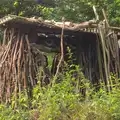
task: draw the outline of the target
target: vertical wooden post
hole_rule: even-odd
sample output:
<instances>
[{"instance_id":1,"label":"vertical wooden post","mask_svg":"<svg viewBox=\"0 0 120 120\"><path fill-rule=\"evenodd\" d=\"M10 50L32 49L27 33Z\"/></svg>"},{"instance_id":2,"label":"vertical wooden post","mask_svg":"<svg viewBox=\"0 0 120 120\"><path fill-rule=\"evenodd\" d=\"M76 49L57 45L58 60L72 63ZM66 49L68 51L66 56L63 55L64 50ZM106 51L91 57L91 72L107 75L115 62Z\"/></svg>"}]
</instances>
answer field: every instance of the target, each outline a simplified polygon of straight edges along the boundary
<instances>
[{"instance_id":1,"label":"vertical wooden post","mask_svg":"<svg viewBox=\"0 0 120 120\"><path fill-rule=\"evenodd\" d=\"M102 9L103 15L105 19L107 26L108 27L110 27L109 22L108 22L106 14L104 9Z\"/></svg>"},{"instance_id":2,"label":"vertical wooden post","mask_svg":"<svg viewBox=\"0 0 120 120\"><path fill-rule=\"evenodd\" d=\"M110 90L109 83L108 74L107 63L106 52L106 48L104 38L102 26L98 23L98 27L100 38L102 49L103 55L104 67L103 67L105 70L105 80L104 81L105 85L108 85L106 87L109 92ZM93 10L97 21L99 21L99 16L96 10L95 6L93 6Z\"/></svg>"}]
</instances>

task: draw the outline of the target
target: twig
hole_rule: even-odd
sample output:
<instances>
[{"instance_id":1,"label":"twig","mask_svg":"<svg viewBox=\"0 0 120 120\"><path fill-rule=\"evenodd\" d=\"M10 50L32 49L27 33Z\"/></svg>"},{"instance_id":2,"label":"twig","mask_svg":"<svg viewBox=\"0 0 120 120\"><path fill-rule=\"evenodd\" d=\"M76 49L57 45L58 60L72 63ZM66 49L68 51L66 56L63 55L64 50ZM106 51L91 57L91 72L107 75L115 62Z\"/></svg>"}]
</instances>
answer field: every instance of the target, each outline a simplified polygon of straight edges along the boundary
<instances>
[{"instance_id":1,"label":"twig","mask_svg":"<svg viewBox=\"0 0 120 120\"><path fill-rule=\"evenodd\" d=\"M28 85L27 76L26 76L26 71L27 71L26 69L28 69L26 68L27 61L26 60L25 52L23 51L23 61L24 61L24 65L23 65L23 73L22 73L23 78L22 79L23 79L23 86L25 90L27 88L27 85ZM24 45L25 46L25 45ZM24 49L23 50L24 50Z\"/></svg>"},{"instance_id":2,"label":"twig","mask_svg":"<svg viewBox=\"0 0 120 120\"><path fill-rule=\"evenodd\" d=\"M28 35L25 36L28 48L28 52L29 62L29 75L32 87L34 84L32 74L32 58L30 45L28 37Z\"/></svg>"},{"instance_id":3,"label":"twig","mask_svg":"<svg viewBox=\"0 0 120 120\"><path fill-rule=\"evenodd\" d=\"M96 21L99 21L99 16L96 10L95 6L93 6L93 10L96 18Z\"/></svg>"},{"instance_id":4,"label":"twig","mask_svg":"<svg viewBox=\"0 0 120 120\"><path fill-rule=\"evenodd\" d=\"M20 33L18 33L18 40L20 40L20 45L18 59L18 63L17 61L18 67L18 87L19 85L18 90L20 94L21 91L21 66L22 68L21 63L22 53L22 49L23 43L24 35L20 36L22 37L20 38L19 39Z\"/></svg>"},{"instance_id":5,"label":"twig","mask_svg":"<svg viewBox=\"0 0 120 120\"><path fill-rule=\"evenodd\" d=\"M7 31L7 27L4 31L3 41L2 45L6 45L6 39Z\"/></svg>"},{"instance_id":6,"label":"twig","mask_svg":"<svg viewBox=\"0 0 120 120\"><path fill-rule=\"evenodd\" d=\"M61 64L64 58L64 53L63 42L64 32L65 22L64 18L62 19L63 25L61 35L61 55L59 63L58 63L56 72L55 77L56 78L58 74Z\"/></svg>"},{"instance_id":7,"label":"twig","mask_svg":"<svg viewBox=\"0 0 120 120\"><path fill-rule=\"evenodd\" d=\"M120 31L120 27L116 27L110 26L109 28L111 29Z\"/></svg>"},{"instance_id":8,"label":"twig","mask_svg":"<svg viewBox=\"0 0 120 120\"><path fill-rule=\"evenodd\" d=\"M104 9L102 9L103 15L105 19L107 26L108 27L110 27L106 14Z\"/></svg>"}]
</instances>

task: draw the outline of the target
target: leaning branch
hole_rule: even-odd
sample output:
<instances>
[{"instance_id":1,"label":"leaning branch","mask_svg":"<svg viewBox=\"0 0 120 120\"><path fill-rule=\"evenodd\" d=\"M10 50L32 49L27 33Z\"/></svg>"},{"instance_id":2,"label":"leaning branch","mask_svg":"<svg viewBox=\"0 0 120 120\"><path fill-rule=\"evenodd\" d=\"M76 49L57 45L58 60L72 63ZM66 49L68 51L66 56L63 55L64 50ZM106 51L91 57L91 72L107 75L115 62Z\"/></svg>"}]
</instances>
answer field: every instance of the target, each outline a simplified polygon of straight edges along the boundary
<instances>
[{"instance_id":1,"label":"leaning branch","mask_svg":"<svg viewBox=\"0 0 120 120\"><path fill-rule=\"evenodd\" d=\"M64 58L64 54L63 41L64 34L65 22L63 17L62 22L63 20L63 25L61 35L61 55L59 63L58 63L56 72L55 77L56 78L59 72L59 70L61 66L62 62Z\"/></svg>"}]
</instances>

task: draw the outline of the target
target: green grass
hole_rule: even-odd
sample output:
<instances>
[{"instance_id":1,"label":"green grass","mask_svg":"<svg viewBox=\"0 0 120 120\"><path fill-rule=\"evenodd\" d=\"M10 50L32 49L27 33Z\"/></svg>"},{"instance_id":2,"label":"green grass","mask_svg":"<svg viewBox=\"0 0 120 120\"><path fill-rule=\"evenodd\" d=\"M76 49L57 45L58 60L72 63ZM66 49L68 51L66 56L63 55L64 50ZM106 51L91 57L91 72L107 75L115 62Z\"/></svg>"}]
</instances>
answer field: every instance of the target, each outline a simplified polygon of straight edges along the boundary
<instances>
[{"instance_id":1,"label":"green grass","mask_svg":"<svg viewBox=\"0 0 120 120\"><path fill-rule=\"evenodd\" d=\"M79 79L83 81L84 81L84 86L86 89L87 87L87 92L86 97L84 97L79 93L79 89L83 87L79 84L77 83L78 79L73 78L71 73L75 71L69 71L64 74L57 76L62 79L61 80L60 82L56 81L56 83L51 86L43 87L45 88L40 88L40 82L33 90L33 98L29 99L26 94L26 92L21 93L20 97L17 101L17 108L14 108L15 102L13 96L12 102L13 103L9 105L1 104L0 107L0 120L120 120L120 90L115 86L111 93L109 93L102 89L100 89L97 93L93 92L95 88L91 88L90 85L89 81L86 80L81 72L79 72ZM77 72L78 68L76 65L76 70Z\"/></svg>"}]
</instances>

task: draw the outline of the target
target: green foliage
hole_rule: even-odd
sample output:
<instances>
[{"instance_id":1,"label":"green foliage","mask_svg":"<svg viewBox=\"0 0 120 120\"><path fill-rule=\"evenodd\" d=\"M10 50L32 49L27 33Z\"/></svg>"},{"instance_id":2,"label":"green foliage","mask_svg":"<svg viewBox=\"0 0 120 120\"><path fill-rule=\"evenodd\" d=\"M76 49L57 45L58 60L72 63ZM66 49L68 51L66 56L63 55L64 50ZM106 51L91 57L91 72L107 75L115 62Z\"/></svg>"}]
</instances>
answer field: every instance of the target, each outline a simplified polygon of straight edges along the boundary
<instances>
[{"instance_id":1,"label":"green foliage","mask_svg":"<svg viewBox=\"0 0 120 120\"><path fill-rule=\"evenodd\" d=\"M119 13L120 9L120 0L115 0L109 4L108 9L109 17L111 24L118 26L120 26L120 11Z\"/></svg>"},{"instance_id":2,"label":"green foliage","mask_svg":"<svg viewBox=\"0 0 120 120\"><path fill-rule=\"evenodd\" d=\"M120 114L119 116L120 110L120 100L119 102L120 96L120 91L118 88L119 86L113 88L113 90L109 93L103 89L101 88L98 92L94 92L94 88L91 88L90 83L84 78L83 73L79 71L79 67L78 66L74 66L75 68L76 69L72 70L67 69L67 73L66 71L65 74L59 74L59 77L58 75L59 80L56 80L56 83L50 85L45 87L40 88L40 82L38 82L38 84L33 90L33 96L31 99L27 97L26 92L27 91L25 91L20 94L20 98L15 99L14 95L12 99L12 104L8 105L2 104L0 104L0 120L9 120L7 119L14 120L44 120L119 120L120 118ZM79 90L85 87L87 92L86 97L83 97ZM76 80L73 76L73 72L74 73L76 72L78 73L78 77ZM81 82L79 85L78 80L82 81L82 85ZM115 75L110 78L115 79ZM16 102L17 103L17 107L15 107Z\"/></svg>"},{"instance_id":3,"label":"green foliage","mask_svg":"<svg viewBox=\"0 0 120 120\"><path fill-rule=\"evenodd\" d=\"M81 22L95 18L95 16L92 8L94 4L95 5L100 16L100 19L103 19L102 10L103 8L107 11L109 20L112 25L116 25L119 26L120 22L120 12L119 14L120 8L120 0L53 0L51 1L47 0L43 0L46 5L52 4L52 6L44 6L44 4L38 4L33 0L34 1L18 0L1 0L0 3L0 13L1 17L8 14L14 14L22 16L31 17L33 16L42 17L45 19L52 19L61 21L61 18L64 16L66 20L69 20L75 22ZM54 6L53 8L51 7Z\"/></svg>"},{"instance_id":4,"label":"green foliage","mask_svg":"<svg viewBox=\"0 0 120 120\"><path fill-rule=\"evenodd\" d=\"M79 99L79 94L75 93L74 90L75 92L75 88L71 83L71 77L67 72L67 76L66 74L63 78L63 76L60 76L62 80L61 82L56 83L51 86L53 87L49 86L46 88L40 88L38 85L33 91L33 95L34 99L32 103L33 103L33 107L35 107L39 106L39 111L41 116L40 117L41 120L52 119L52 120L54 119L56 120L60 117L58 116L62 116L63 113L66 113L65 117L66 116L67 118L67 112L71 109L78 103ZM40 101L42 102L39 102Z\"/></svg>"},{"instance_id":5,"label":"green foliage","mask_svg":"<svg viewBox=\"0 0 120 120\"><path fill-rule=\"evenodd\" d=\"M52 8L48 8L44 6L42 6L39 4L38 4L33 0L34 1L19 0L11 0L7 1L7 0L2 1L4 0L0 1L0 7L1 5L0 9L0 13L1 17L6 15L9 14L13 14L21 16L31 17L35 16L40 17L42 16L43 18L47 18L45 17L49 18L49 14L51 14L52 10L53 12Z\"/></svg>"},{"instance_id":6,"label":"green foliage","mask_svg":"<svg viewBox=\"0 0 120 120\"><path fill-rule=\"evenodd\" d=\"M120 10L120 0L55 0L55 1L57 5L57 7L55 9L55 19L60 20L63 16L68 20L75 22L81 22L95 18L95 17L92 6L95 5L100 16L100 19L103 20L103 16L102 11L103 8L107 11L109 20L112 25L117 25L117 27L120 23L120 16L119 18L120 14L119 12Z\"/></svg>"},{"instance_id":7,"label":"green foliage","mask_svg":"<svg viewBox=\"0 0 120 120\"><path fill-rule=\"evenodd\" d=\"M11 106L3 105L4 104L0 105L0 120L28 120L29 118L29 111L23 109L19 109L13 110L13 108Z\"/></svg>"},{"instance_id":8,"label":"green foliage","mask_svg":"<svg viewBox=\"0 0 120 120\"><path fill-rule=\"evenodd\" d=\"M0 104L0 120L33 120L37 119L42 120L120 120L120 94L119 85L115 86L111 93L107 93L102 87L97 93L94 92L94 88L92 88L88 80L84 76L79 67L74 65L64 65L65 71L67 71L63 74L59 74L55 83L43 88L40 87L40 81L38 84L33 90L33 96L31 99L27 96L25 91L20 94L20 98L16 98L13 94L10 105ZM37 4L33 1L19 0L9 0L9 2L6 0L2 0L0 3L0 15L3 16L9 14L15 14L21 16L28 16L26 17L36 16L40 17L41 16L45 19L51 19L60 20L64 16L68 20L75 22L79 22L95 18L92 8L93 5L96 5L99 13L102 17L101 9L104 8L107 10L109 19L111 24L119 26L120 22L120 0L68 0L55 0L56 8L48 8ZM85 98L80 92L81 90L85 90L87 94ZM113 74L111 80L116 78ZM68 47L68 51L70 54L70 50ZM74 75L78 75L75 79ZM68 57L71 58L71 53ZM49 58L50 63L52 58ZM2 33L0 39L0 41L2 37ZM73 70L70 68L76 68ZM52 79L51 82L52 83Z\"/></svg>"}]
</instances>

